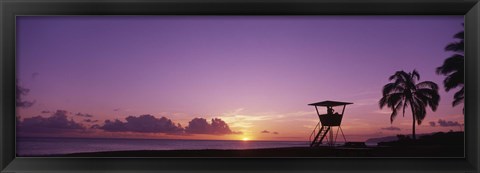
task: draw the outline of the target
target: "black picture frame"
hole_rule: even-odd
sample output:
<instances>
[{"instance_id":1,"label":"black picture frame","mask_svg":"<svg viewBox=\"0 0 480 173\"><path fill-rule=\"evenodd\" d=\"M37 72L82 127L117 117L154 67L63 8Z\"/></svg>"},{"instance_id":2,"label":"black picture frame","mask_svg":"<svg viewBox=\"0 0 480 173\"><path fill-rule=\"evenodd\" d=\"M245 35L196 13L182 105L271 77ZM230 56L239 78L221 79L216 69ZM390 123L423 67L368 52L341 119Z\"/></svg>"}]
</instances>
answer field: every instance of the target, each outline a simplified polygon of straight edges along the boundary
<instances>
[{"instance_id":1,"label":"black picture frame","mask_svg":"<svg viewBox=\"0 0 480 173\"><path fill-rule=\"evenodd\" d=\"M480 35L480 5L477 0L243 0L204 0L52 0L0 0L1 19L0 72L1 79L0 92L0 168L1 172L163 172L213 172L333 172L465 172L478 172L480 164L479 123L479 83L480 53L479 49ZM465 45L466 66L465 131L466 137L465 158L321 158L158 158L15 158L15 17L20 15L465 15Z\"/></svg>"}]
</instances>

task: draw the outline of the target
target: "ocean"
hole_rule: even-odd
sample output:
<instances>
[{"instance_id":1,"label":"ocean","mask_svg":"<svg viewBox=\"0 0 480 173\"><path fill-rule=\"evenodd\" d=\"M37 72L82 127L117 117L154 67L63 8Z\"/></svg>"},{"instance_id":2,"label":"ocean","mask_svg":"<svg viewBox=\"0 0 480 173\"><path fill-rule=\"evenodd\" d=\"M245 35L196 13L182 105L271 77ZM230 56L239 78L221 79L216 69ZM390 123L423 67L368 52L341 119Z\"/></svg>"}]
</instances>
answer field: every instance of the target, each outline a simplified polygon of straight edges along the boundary
<instances>
[{"instance_id":1,"label":"ocean","mask_svg":"<svg viewBox=\"0 0 480 173\"><path fill-rule=\"evenodd\" d=\"M16 144L17 157L28 156L43 156L65 154L89 152L112 151L141 150L187 150L210 149L246 149L269 148L296 147L308 147L309 145L307 141L243 141L221 140L186 140L164 139L112 139L90 138L56 138L18 137Z\"/></svg>"}]
</instances>

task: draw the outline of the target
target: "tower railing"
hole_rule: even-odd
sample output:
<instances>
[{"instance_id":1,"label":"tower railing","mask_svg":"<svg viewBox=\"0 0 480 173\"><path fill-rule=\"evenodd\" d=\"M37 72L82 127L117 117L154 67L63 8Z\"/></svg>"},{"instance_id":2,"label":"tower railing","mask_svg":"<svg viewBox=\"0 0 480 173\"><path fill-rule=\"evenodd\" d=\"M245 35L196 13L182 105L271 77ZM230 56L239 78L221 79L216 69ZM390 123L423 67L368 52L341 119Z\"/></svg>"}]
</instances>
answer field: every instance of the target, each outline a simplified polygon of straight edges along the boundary
<instances>
[{"instance_id":1,"label":"tower railing","mask_svg":"<svg viewBox=\"0 0 480 173\"><path fill-rule=\"evenodd\" d=\"M315 141L315 137L317 134L317 129L321 128L320 127L320 122L318 122L316 126L312 132L309 138L309 143L310 145L313 141L314 139Z\"/></svg>"}]
</instances>

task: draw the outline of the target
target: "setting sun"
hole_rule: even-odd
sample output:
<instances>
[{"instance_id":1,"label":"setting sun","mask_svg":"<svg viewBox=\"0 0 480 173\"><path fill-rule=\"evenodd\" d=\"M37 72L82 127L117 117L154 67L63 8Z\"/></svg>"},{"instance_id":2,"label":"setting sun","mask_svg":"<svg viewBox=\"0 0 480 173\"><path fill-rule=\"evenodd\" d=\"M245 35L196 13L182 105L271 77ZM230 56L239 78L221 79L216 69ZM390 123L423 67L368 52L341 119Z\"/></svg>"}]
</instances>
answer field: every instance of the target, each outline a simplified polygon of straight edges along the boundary
<instances>
[{"instance_id":1,"label":"setting sun","mask_svg":"<svg viewBox=\"0 0 480 173\"><path fill-rule=\"evenodd\" d=\"M241 140L246 141L250 140L248 139L250 138L245 137Z\"/></svg>"}]
</instances>

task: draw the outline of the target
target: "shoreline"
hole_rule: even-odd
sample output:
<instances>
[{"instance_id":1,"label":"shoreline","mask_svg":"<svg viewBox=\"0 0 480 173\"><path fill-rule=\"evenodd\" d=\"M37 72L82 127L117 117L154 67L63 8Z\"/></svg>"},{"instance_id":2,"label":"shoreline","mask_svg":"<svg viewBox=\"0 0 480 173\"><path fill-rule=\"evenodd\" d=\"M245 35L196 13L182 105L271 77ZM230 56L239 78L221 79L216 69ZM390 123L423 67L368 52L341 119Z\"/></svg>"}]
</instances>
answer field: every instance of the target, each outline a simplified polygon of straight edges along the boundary
<instances>
[{"instance_id":1,"label":"shoreline","mask_svg":"<svg viewBox=\"0 0 480 173\"><path fill-rule=\"evenodd\" d=\"M250 149L213 149L191 150L142 150L120 151L89 152L81 153L32 156L18 156L21 157L229 157L233 158L250 157L464 157L464 146L446 146L438 145L436 146L413 146L391 147L363 147L359 148L335 147L335 148L324 146L316 147L312 148L308 147L296 147L274 148Z\"/></svg>"}]
</instances>

